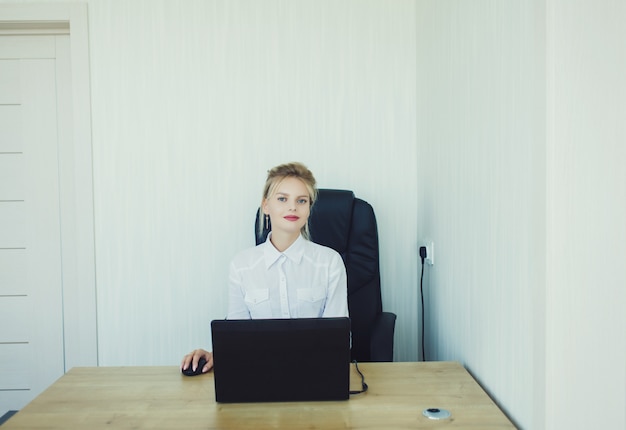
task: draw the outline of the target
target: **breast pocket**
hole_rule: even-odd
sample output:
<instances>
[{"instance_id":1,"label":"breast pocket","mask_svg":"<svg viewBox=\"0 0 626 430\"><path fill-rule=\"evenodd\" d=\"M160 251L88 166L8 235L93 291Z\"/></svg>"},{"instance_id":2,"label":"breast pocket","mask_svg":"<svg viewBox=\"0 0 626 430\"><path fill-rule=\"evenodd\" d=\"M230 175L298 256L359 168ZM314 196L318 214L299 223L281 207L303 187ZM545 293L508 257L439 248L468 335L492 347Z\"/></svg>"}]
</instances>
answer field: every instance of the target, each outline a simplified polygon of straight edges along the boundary
<instances>
[{"instance_id":1,"label":"breast pocket","mask_svg":"<svg viewBox=\"0 0 626 430\"><path fill-rule=\"evenodd\" d=\"M298 318L316 318L322 316L326 298L326 292L325 288L302 288L297 290L298 310Z\"/></svg>"},{"instance_id":2,"label":"breast pocket","mask_svg":"<svg viewBox=\"0 0 626 430\"><path fill-rule=\"evenodd\" d=\"M252 289L246 291L244 299L252 318L267 318L271 317L271 309L269 297L269 289Z\"/></svg>"}]
</instances>

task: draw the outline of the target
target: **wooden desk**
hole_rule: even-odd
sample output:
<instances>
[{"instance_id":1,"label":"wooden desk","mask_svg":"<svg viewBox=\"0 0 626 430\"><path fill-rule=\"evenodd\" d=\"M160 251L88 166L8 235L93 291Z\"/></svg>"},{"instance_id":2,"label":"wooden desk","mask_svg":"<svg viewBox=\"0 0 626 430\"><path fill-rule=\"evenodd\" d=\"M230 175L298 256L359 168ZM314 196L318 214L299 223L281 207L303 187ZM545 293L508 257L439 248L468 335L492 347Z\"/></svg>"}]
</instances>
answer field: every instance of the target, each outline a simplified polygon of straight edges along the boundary
<instances>
[{"instance_id":1,"label":"wooden desk","mask_svg":"<svg viewBox=\"0 0 626 430\"><path fill-rule=\"evenodd\" d=\"M20 429L213 429L258 429L280 428L292 430L303 429L408 429L432 428L487 429L514 429L511 423L461 365L453 362L414 363L363 363L358 366L365 375L369 388L368 393L351 396L350 400L335 402L216 404L214 397L213 373L192 377L182 376L177 367L101 367L72 369L3 425L1 430ZM431 420L422 415L423 410L430 407L446 408L452 413L451 418L439 421ZM354 389L360 389L360 379L353 368L351 383Z\"/></svg>"}]
</instances>

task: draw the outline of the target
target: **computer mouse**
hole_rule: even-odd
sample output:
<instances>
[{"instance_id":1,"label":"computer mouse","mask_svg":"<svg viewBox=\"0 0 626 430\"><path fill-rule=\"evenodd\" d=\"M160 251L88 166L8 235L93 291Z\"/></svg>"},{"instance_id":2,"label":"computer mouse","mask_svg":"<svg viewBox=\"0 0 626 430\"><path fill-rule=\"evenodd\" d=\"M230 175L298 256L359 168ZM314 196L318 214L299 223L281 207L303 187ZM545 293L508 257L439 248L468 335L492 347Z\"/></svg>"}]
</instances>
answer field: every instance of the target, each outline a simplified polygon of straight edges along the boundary
<instances>
[{"instance_id":1,"label":"computer mouse","mask_svg":"<svg viewBox=\"0 0 626 430\"><path fill-rule=\"evenodd\" d=\"M190 363L190 366L185 370L181 370L182 374L186 376L194 376L202 374L202 370L208 361L203 357L199 359L198 365L195 371L193 371L193 367Z\"/></svg>"}]
</instances>

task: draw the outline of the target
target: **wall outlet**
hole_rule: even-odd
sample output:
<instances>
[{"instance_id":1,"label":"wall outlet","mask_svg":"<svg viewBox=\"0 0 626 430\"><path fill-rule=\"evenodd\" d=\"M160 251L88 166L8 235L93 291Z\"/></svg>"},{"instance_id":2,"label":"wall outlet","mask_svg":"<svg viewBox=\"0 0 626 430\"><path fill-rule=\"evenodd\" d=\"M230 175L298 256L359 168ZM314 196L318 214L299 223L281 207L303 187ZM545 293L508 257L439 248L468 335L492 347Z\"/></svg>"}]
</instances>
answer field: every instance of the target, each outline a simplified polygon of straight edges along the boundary
<instances>
[{"instance_id":1,"label":"wall outlet","mask_svg":"<svg viewBox=\"0 0 626 430\"><path fill-rule=\"evenodd\" d=\"M426 252L426 257L425 262L429 265L434 265L434 242L432 241L426 241L426 245L425 243L427 254Z\"/></svg>"}]
</instances>

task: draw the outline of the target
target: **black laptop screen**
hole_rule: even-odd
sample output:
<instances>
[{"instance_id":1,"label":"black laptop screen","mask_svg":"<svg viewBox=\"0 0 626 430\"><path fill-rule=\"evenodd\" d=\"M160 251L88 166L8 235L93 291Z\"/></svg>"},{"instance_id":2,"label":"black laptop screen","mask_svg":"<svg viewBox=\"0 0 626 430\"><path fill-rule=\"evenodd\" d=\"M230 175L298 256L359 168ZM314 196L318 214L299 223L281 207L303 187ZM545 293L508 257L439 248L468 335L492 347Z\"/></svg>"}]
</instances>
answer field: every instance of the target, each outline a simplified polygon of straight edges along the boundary
<instances>
[{"instance_id":1,"label":"black laptop screen","mask_svg":"<svg viewBox=\"0 0 626 430\"><path fill-rule=\"evenodd\" d=\"M344 400L349 397L350 351L350 320L346 318L315 318L309 319L218 320L211 322L214 362L215 393L217 402L247 402Z\"/></svg>"}]
</instances>

